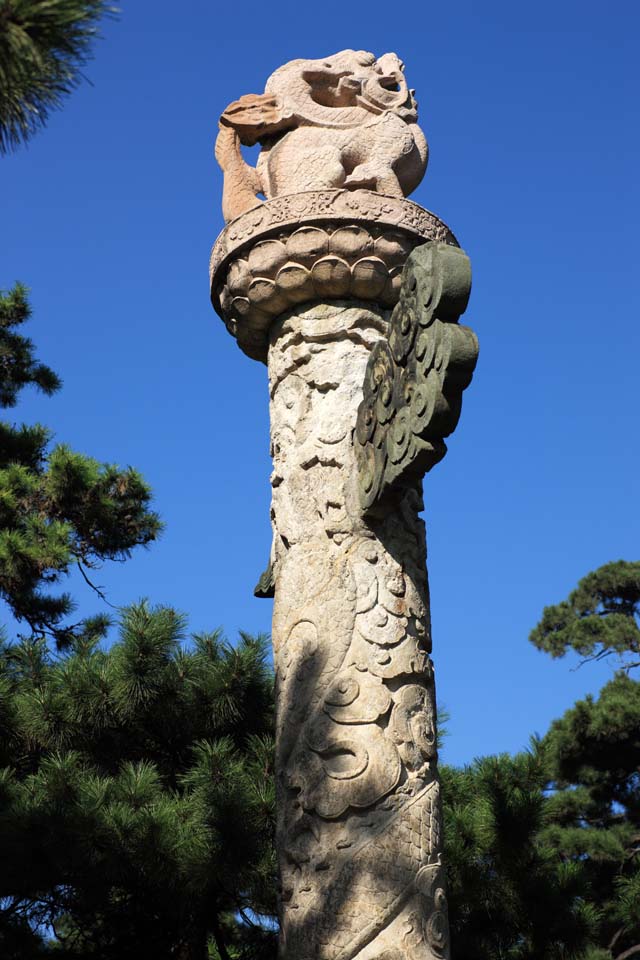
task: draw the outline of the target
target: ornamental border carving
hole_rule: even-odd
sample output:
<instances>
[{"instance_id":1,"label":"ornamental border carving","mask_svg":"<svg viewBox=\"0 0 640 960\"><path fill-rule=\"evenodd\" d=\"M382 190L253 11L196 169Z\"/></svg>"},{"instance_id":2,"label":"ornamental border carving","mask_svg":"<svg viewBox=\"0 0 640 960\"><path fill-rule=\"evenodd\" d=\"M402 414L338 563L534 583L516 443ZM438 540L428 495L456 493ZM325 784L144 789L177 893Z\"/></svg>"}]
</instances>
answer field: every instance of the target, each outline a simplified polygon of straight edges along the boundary
<instances>
[{"instance_id":1,"label":"ornamental border carving","mask_svg":"<svg viewBox=\"0 0 640 960\"><path fill-rule=\"evenodd\" d=\"M391 228L400 229L427 240L442 241L458 247L458 242L448 226L432 213L410 200L390 197L366 190L337 190L311 191L283 196L260 203L228 224L219 235L213 247L210 262L210 282L223 280L224 268L244 247L281 229L314 223L325 223L333 221L387 225Z\"/></svg>"}]
</instances>

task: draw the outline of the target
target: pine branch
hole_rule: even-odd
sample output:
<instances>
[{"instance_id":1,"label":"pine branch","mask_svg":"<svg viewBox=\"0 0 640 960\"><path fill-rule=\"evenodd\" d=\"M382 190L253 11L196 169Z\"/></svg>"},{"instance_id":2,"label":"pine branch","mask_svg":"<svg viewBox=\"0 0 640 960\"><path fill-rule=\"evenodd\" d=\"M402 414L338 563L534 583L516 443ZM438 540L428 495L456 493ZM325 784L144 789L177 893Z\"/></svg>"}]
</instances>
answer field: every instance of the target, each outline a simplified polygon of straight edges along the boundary
<instances>
[{"instance_id":1,"label":"pine branch","mask_svg":"<svg viewBox=\"0 0 640 960\"><path fill-rule=\"evenodd\" d=\"M77 561L77 565L83 578L89 587L97 594L100 599L114 610L118 610L119 608L108 600L106 595L101 588L94 584L89 577L86 572L83 565L80 561Z\"/></svg>"},{"instance_id":2,"label":"pine branch","mask_svg":"<svg viewBox=\"0 0 640 960\"><path fill-rule=\"evenodd\" d=\"M617 929L610 941L607 948L612 953L616 944L622 935L625 931L625 926L623 925Z\"/></svg>"},{"instance_id":3,"label":"pine branch","mask_svg":"<svg viewBox=\"0 0 640 960\"><path fill-rule=\"evenodd\" d=\"M605 648L598 652L582 658L579 662L576 667L573 667L571 672L575 672L588 663L598 662L605 659L617 651L611 649Z\"/></svg>"},{"instance_id":4,"label":"pine branch","mask_svg":"<svg viewBox=\"0 0 640 960\"><path fill-rule=\"evenodd\" d=\"M28 140L47 121L50 110L58 108L83 78L81 67L91 59L92 44L98 34L97 25L101 17L112 16L118 11L103 0L5 0L0 7L0 155Z\"/></svg>"},{"instance_id":5,"label":"pine branch","mask_svg":"<svg viewBox=\"0 0 640 960\"><path fill-rule=\"evenodd\" d=\"M632 947L617 956L614 960L628 960L628 958L638 954L640 954L640 944L637 944Z\"/></svg>"}]
</instances>

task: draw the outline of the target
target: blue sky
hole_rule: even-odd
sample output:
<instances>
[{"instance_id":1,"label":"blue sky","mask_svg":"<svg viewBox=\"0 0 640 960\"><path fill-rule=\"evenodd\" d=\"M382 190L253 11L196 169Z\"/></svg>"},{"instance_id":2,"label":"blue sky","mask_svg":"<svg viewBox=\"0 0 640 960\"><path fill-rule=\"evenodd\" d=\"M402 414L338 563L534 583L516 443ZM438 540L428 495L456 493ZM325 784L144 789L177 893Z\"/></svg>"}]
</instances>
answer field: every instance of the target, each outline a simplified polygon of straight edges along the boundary
<instances>
[{"instance_id":1,"label":"blue sky","mask_svg":"<svg viewBox=\"0 0 640 960\"><path fill-rule=\"evenodd\" d=\"M137 466L152 484L166 530L160 542L122 566L105 568L97 578L117 605L145 596L187 611L193 629L269 631L271 603L251 596L270 549L266 369L243 356L208 303L208 252L221 227L221 178L212 156L217 117L241 93L261 92L270 72L292 58L325 56L349 46L403 57L431 149L430 168L413 198L447 221L472 259L475 286L465 320L480 336L482 356L447 457L424 482L438 696L452 714L445 758L460 763L490 752L520 749L577 698L603 684L611 668L549 659L526 641L545 604L561 600L583 575L609 559L638 559L637 477L640 465L637 424L639 152L637 43L640 9L634 2L491 2L319 4L123 1L120 19L106 24L84 84L27 147L0 161L3 250L0 287L21 279L31 287L35 317L29 328L42 358L62 374L65 389L54 399L27 396L14 416L51 425L59 439L99 458ZM76 585L84 613L100 603Z\"/></svg>"}]
</instances>

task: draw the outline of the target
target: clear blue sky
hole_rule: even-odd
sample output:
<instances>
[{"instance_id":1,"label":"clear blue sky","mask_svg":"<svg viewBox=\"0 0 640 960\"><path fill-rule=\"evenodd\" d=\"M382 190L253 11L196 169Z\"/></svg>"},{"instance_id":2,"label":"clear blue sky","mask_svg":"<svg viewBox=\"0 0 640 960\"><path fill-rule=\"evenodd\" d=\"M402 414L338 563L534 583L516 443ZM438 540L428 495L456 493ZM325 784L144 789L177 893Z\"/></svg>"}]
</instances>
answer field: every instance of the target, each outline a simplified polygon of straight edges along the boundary
<instances>
[{"instance_id":1,"label":"clear blue sky","mask_svg":"<svg viewBox=\"0 0 640 960\"><path fill-rule=\"evenodd\" d=\"M439 699L453 713L445 758L458 763L489 752L518 749L576 699L604 683L610 668L551 660L528 645L527 636L545 604L561 600L581 576L609 559L638 559L638 243L638 46L640 7L630 2L461 0L455 3L282 3L139 0L123 3L120 20L106 24L84 84L28 147L1 161L2 287L22 278L31 287L35 315L30 330L41 354L64 378L64 390L52 400L29 395L15 416L48 423L62 440L101 459L136 465L150 481L167 528L160 542L125 565L103 569L98 579L118 605L145 595L188 612L193 629L269 631L271 603L251 596L270 549L266 369L242 355L208 303L208 252L221 227L221 180L212 152L218 114L242 93L260 92L272 69L296 57L321 57L347 47L397 53L405 60L431 148L430 169L413 198L448 222L473 260L474 287L466 321L479 333L482 356L448 455L424 483ZM84 613L100 606L76 584Z\"/></svg>"}]
</instances>

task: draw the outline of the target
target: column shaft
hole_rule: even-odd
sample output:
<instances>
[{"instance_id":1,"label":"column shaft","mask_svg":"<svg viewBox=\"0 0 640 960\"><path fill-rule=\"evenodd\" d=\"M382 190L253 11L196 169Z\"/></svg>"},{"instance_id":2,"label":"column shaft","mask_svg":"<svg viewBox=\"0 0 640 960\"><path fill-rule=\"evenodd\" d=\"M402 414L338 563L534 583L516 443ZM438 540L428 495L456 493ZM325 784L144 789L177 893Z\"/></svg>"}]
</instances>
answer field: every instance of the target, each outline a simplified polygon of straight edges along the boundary
<instances>
[{"instance_id":1,"label":"column shaft","mask_svg":"<svg viewBox=\"0 0 640 960\"><path fill-rule=\"evenodd\" d=\"M374 304L352 301L309 304L285 314L271 327L268 363L270 384L275 595L273 630L277 707L278 850L281 880L281 956L287 960L420 960L448 957L446 906L440 862L440 813L436 761L435 702L431 649L424 522L417 516L422 503L418 485L402 488L391 507L365 518L359 503L353 433L368 356L375 341L388 335L388 312Z\"/></svg>"}]
</instances>

